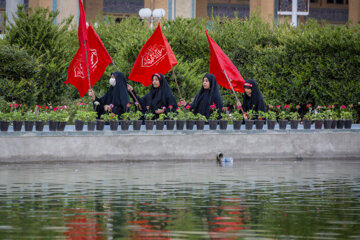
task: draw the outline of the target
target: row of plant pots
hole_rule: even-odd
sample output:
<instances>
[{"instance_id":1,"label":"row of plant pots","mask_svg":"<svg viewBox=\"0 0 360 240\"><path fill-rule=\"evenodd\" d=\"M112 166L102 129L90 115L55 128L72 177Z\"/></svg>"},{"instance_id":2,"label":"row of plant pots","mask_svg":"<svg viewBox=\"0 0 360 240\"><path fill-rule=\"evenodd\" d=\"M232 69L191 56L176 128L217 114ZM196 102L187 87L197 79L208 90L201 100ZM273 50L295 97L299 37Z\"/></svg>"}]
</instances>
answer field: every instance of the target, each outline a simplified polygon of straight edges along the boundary
<instances>
[{"instance_id":1,"label":"row of plant pots","mask_svg":"<svg viewBox=\"0 0 360 240\"><path fill-rule=\"evenodd\" d=\"M166 127L167 130L185 130L193 130L195 125L197 130L203 130L206 122L202 120L167 120L163 121L145 120L145 126L146 130L153 130L154 126L156 130L162 130ZM336 129L350 129L352 125L352 120L304 120L303 123L304 129L310 129L314 121L315 129ZM299 120L281 120L275 121L267 120L266 122L268 130L273 130L278 121L279 129L286 129L289 122L290 122L290 129L297 129L300 122ZM110 130L117 131L120 125L122 131L127 131L131 123L129 120L121 120L117 121L109 121ZM33 131L35 125L35 131L42 131L46 122L40 121L24 121L25 131ZM255 129L259 130L263 129L266 120L245 120L245 130L252 130L255 125ZM224 120L209 120L209 130L216 130L218 123L220 130L227 130L228 121ZM92 131L96 130L100 131L104 130L105 122L102 120L92 121L87 122L87 130ZM66 122L49 121L49 131L64 131L66 124ZM75 122L75 130L81 132L84 128L86 122L77 120ZM21 131L23 123L22 121L13 121L13 127L14 131ZM233 130L240 130L242 125L242 120L233 120ZM0 121L0 127L1 131L7 131L10 124L8 121ZM132 122L133 126L133 130L140 130L142 124L142 120L136 120Z\"/></svg>"}]
</instances>

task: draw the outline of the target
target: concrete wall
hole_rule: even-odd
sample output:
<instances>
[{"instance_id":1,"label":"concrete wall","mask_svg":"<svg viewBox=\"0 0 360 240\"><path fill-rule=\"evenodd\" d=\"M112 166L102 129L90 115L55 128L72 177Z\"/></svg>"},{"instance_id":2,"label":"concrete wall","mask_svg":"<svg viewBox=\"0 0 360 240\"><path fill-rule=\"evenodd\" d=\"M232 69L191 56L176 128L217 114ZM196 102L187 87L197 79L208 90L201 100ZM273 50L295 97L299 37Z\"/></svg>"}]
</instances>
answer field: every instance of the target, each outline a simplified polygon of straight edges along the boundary
<instances>
[{"instance_id":1,"label":"concrete wall","mask_svg":"<svg viewBox=\"0 0 360 240\"><path fill-rule=\"evenodd\" d=\"M293 159L297 158L304 159L310 158L337 159L360 158L360 130L333 130L309 131L303 130L275 131L242 131L238 132L232 131L143 131L137 132L127 131L74 132L16 132L0 133L0 162L36 162L69 161L79 162L90 161L152 160L196 160L200 159L215 160L216 152L221 151L227 156L231 156L235 159Z\"/></svg>"}]
</instances>

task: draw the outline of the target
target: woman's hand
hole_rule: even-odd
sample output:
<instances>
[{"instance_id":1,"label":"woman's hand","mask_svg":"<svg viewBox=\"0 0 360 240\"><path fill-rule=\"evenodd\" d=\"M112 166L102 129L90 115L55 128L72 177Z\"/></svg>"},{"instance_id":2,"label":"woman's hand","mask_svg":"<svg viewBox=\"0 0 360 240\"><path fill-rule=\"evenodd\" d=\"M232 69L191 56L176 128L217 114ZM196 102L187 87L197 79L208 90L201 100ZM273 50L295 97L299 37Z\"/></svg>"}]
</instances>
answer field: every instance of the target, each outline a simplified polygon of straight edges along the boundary
<instances>
[{"instance_id":1,"label":"woman's hand","mask_svg":"<svg viewBox=\"0 0 360 240\"><path fill-rule=\"evenodd\" d=\"M88 94L92 100L93 101L95 101L95 94L93 90L94 89L90 89L88 92Z\"/></svg>"},{"instance_id":2,"label":"woman's hand","mask_svg":"<svg viewBox=\"0 0 360 240\"><path fill-rule=\"evenodd\" d=\"M186 102L184 99L180 99L180 102L182 106L186 106L187 103Z\"/></svg>"},{"instance_id":3,"label":"woman's hand","mask_svg":"<svg viewBox=\"0 0 360 240\"><path fill-rule=\"evenodd\" d=\"M246 121L248 118L246 113L244 113L243 116L243 117Z\"/></svg>"},{"instance_id":4,"label":"woman's hand","mask_svg":"<svg viewBox=\"0 0 360 240\"><path fill-rule=\"evenodd\" d=\"M241 107L242 106L240 101L238 99L237 101L237 106L239 107L240 106Z\"/></svg>"},{"instance_id":5,"label":"woman's hand","mask_svg":"<svg viewBox=\"0 0 360 240\"><path fill-rule=\"evenodd\" d=\"M132 92L133 91L133 87L129 84L127 84L127 87L128 91Z\"/></svg>"},{"instance_id":6,"label":"woman's hand","mask_svg":"<svg viewBox=\"0 0 360 240\"><path fill-rule=\"evenodd\" d=\"M155 109L155 113L159 115L159 114L164 113L164 109L160 109L160 108L156 110Z\"/></svg>"}]
</instances>

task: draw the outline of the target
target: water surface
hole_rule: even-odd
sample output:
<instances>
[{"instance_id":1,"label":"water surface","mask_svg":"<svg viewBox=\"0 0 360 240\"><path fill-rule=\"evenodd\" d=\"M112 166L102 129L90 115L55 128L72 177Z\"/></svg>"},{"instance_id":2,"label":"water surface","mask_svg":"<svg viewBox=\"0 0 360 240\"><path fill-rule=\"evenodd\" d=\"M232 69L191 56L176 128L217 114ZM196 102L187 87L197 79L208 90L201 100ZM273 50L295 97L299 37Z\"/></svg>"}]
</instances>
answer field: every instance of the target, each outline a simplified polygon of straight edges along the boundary
<instances>
[{"instance_id":1,"label":"water surface","mask_svg":"<svg viewBox=\"0 0 360 240\"><path fill-rule=\"evenodd\" d=\"M88 163L79 164L24 164L0 165L0 239L189 239L360 239L360 160L348 161L235 161L232 166L218 166L215 161L157 162Z\"/></svg>"}]
</instances>

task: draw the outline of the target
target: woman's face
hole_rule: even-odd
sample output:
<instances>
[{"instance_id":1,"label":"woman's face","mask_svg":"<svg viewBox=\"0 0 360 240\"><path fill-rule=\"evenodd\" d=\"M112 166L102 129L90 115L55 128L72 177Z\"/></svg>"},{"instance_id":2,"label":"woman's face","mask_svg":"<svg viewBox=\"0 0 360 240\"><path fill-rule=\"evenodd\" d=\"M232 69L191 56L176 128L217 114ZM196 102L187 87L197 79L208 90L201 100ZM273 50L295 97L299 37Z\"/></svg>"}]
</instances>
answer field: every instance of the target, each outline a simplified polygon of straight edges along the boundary
<instances>
[{"instance_id":1,"label":"woman's face","mask_svg":"<svg viewBox=\"0 0 360 240\"><path fill-rule=\"evenodd\" d=\"M210 88L210 83L207 77L204 77L203 82L203 88L207 90L208 89Z\"/></svg>"},{"instance_id":2,"label":"woman's face","mask_svg":"<svg viewBox=\"0 0 360 240\"><path fill-rule=\"evenodd\" d=\"M154 88L156 88L160 87L160 81L157 76L153 76L153 79L152 84Z\"/></svg>"},{"instance_id":3,"label":"woman's face","mask_svg":"<svg viewBox=\"0 0 360 240\"><path fill-rule=\"evenodd\" d=\"M251 97L252 89L248 88L245 88L245 92L247 96Z\"/></svg>"}]
</instances>

